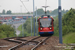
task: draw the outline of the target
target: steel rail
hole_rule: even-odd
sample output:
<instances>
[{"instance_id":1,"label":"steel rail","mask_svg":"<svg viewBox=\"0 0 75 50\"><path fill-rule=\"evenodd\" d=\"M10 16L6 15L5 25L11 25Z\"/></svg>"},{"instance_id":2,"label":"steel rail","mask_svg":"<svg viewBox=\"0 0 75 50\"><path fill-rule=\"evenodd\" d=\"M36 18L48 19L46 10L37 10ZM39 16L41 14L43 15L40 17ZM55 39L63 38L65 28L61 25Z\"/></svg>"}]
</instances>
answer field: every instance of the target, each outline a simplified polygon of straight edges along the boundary
<instances>
[{"instance_id":1,"label":"steel rail","mask_svg":"<svg viewBox=\"0 0 75 50\"><path fill-rule=\"evenodd\" d=\"M29 42L34 40L38 38L39 38L41 37L38 37L34 38L25 42L21 42L21 44L19 44L9 49L10 50L14 50L22 46L27 44Z\"/></svg>"},{"instance_id":2,"label":"steel rail","mask_svg":"<svg viewBox=\"0 0 75 50\"><path fill-rule=\"evenodd\" d=\"M36 46L31 49L32 50L36 50L36 48L43 44L48 38L49 40L49 37L47 37L47 38L38 43Z\"/></svg>"}]
</instances>

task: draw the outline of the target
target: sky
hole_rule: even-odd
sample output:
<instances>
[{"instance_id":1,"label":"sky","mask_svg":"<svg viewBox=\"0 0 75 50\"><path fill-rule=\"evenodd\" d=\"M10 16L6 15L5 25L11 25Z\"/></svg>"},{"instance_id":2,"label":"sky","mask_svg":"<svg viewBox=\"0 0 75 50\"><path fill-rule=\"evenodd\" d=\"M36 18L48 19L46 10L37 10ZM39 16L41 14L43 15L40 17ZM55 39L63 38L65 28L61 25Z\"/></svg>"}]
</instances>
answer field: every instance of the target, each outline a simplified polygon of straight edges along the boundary
<instances>
[{"instance_id":1,"label":"sky","mask_svg":"<svg viewBox=\"0 0 75 50\"><path fill-rule=\"evenodd\" d=\"M33 0L29 0L29 1L28 0L22 0L24 4L26 6L27 10L24 7L20 0L0 0L0 12L2 12L3 8L5 11L11 10L13 13L19 13L20 12L24 13L24 12L28 12L29 11L29 12L32 12L33 11ZM37 6L37 9L42 8L44 9L42 6L43 6L45 5L45 3L47 3L46 5L50 7L47 8L47 10L53 10L58 8L58 0L34 0L34 4L35 4L35 11ZM75 9L75 0L61 0L61 6L62 6L62 9L69 10L70 8L74 8ZM29 10L27 11L27 10ZM47 2L46 2L47 1Z\"/></svg>"}]
</instances>

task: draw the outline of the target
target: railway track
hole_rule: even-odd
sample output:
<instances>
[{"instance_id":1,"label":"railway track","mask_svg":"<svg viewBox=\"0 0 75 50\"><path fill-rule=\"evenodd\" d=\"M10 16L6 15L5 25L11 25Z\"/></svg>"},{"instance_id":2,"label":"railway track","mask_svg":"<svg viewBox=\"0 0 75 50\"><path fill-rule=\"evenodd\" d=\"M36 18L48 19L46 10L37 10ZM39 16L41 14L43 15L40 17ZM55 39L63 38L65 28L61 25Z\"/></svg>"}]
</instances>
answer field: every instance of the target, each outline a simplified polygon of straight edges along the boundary
<instances>
[{"instance_id":1,"label":"railway track","mask_svg":"<svg viewBox=\"0 0 75 50\"><path fill-rule=\"evenodd\" d=\"M16 38L11 38L5 39L12 42L14 42L19 43L19 44L15 46L8 49L9 50L21 50L23 46L24 47L29 49L26 50L35 50L46 41L49 37L42 37L38 36L40 37L36 37L29 40L27 40L19 38L14 39ZM31 46L30 48L28 47ZM24 48L24 50L25 50L25 49Z\"/></svg>"},{"instance_id":2,"label":"railway track","mask_svg":"<svg viewBox=\"0 0 75 50\"><path fill-rule=\"evenodd\" d=\"M11 42L19 43L21 43L7 50L15 50L20 47L29 42L34 42L39 43L36 41L31 41L36 39L39 38L39 37L34 38L30 40L20 39L24 37L17 38L13 37L11 38L7 38L3 39Z\"/></svg>"},{"instance_id":3,"label":"railway track","mask_svg":"<svg viewBox=\"0 0 75 50\"><path fill-rule=\"evenodd\" d=\"M19 43L22 43L22 40L17 40L24 37L12 37L11 38L7 38L3 39L11 42Z\"/></svg>"},{"instance_id":4,"label":"railway track","mask_svg":"<svg viewBox=\"0 0 75 50\"><path fill-rule=\"evenodd\" d=\"M35 50L46 41L49 37L48 37L44 39L36 45L36 46L31 49L31 50Z\"/></svg>"}]
</instances>

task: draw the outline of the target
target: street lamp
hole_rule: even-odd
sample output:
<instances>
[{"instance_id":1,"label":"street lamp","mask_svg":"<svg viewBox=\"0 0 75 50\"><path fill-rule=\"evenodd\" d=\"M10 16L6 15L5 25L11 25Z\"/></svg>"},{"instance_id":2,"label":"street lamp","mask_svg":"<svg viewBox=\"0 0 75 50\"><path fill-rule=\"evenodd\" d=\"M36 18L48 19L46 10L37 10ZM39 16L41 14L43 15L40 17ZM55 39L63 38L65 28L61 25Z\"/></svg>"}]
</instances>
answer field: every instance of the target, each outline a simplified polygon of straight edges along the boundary
<instances>
[{"instance_id":1,"label":"street lamp","mask_svg":"<svg viewBox=\"0 0 75 50\"><path fill-rule=\"evenodd\" d=\"M61 11L61 0L58 0L58 13L59 25L59 43L63 44L62 43L62 22Z\"/></svg>"},{"instance_id":2,"label":"street lamp","mask_svg":"<svg viewBox=\"0 0 75 50\"><path fill-rule=\"evenodd\" d=\"M36 33L38 37L38 31L37 20L37 6L36 9Z\"/></svg>"},{"instance_id":3,"label":"street lamp","mask_svg":"<svg viewBox=\"0 0 75 50\"><path fill-rule=\"evenodd\" d=\"M22 21L22 37L24 37L24 32L23 29L24 31L23 26L23 19Z\"/></svg>"},{"instance_id":4,"label":"street lamp","mask_svg":"<svg viewBox=\"0 0 75 50\"><path fill-rule=\"evenodd\" d=\"M14 30L14 38L15 36L15 26L13 24Z\"/></svg>"},{"instance_id":5,"label":"street lamp","mask_svg":"<svg viewBox=\"0 0 75 50\"><path fill-rule=\"evenodd\" d=\"M31 37L32 35L32 17L30 18L31 20Z\"/></svg>"},{"instance_id":6,"label":"street lamp","mask_svg":"<svg viewBox=\"0 0 75 50\"><path fill-rule=\"evenodd\" d=\"M34 22L33 20L34 24L34 37L35 35L35 20L34 9L34 0L33 1L33 16Z\"/></svg>"}]
</instances>

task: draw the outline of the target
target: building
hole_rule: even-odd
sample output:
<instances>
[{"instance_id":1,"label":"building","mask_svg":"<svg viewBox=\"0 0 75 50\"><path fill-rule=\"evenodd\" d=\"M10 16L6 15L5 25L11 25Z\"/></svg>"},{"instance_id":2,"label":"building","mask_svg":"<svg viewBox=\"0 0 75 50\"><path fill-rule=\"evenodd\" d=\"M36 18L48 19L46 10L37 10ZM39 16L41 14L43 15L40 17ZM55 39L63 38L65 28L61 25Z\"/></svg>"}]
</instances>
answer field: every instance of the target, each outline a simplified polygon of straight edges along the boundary
<instances>
[{"instance_id":1,"label":"building","mask_svg":"<svg viewBox=\"0 0 75 50\"><path fill-rule=\"evenodd\" d=\"M0 20L6 20L13 19L14 21L15 18L26 19L34 16L31 14L27 14L25 15L0 15Z\"/></svg>"}]
</instances>

